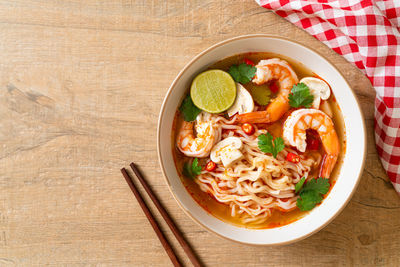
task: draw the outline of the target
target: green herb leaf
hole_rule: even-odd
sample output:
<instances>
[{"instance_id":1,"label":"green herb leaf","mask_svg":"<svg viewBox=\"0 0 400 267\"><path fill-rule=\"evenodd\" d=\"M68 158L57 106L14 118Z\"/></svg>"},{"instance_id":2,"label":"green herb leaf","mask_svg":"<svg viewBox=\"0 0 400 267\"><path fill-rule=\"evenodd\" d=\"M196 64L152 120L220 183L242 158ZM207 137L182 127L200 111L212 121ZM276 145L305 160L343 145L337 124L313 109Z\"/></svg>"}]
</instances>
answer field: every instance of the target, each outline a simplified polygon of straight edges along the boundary
<instances>
[{"instance_id":1,"label":"green herb leaf","mask_svg":"<svg viewBox=\"0 0 400 267\"><path fill-rule=\"evenodd\" d=\"M274 140L273 141L273 136L269 133L266 134L263 134L258 136L258 146L261 151L265 153L271 153L276 159L277 154L285 148L283 138L279 137Z\"/></svg>"},{"instance_id":2,"label":"green herb leaf","mask_svg":"<svg viewBox=\"0 0 400 267\"><path fill-rule=\"evenodd\" d=\"M281 137L279 137L274 140L274 148L275 152L273 153L275 158L276 158L276 155L285 148L284 141Z\"/></svg>"},{"instance_id":3,"label":"green herb leaf","mask_svg":"<svg viewBox=\"0 0 400 267\"><path fill-rule=\"evenodd\" d=\"M240 83L245 84L251 81L255 74L257 69L256 68L256 67L249 65L245 63L241 63L243 64L236 65L232 65L229 69L229 73L235 81Z\"/></svg>"},{"instance_id":4,"label":"green herb leaf","mask_svg":"<svg viewBox=\"0 0 400 267\"><path fill-rule=\"evenodd\" d=\"M321 177L317 179L312 179L307 182L303 187L299 186L301 188L297 191L297 183L295 187L295 192L299 192L299 197L297 200L297 205L301 211L307 211L312 209L323 200L323 195L329 191L330 186L329 179ZM303 178L305 180L304 176L298 184L302 182Z\"/></svg>"},{"instance_id":5,"label":"green herb leaf","mask_svg":"<svg viewBox=\"0 0 400 267\"><path fill-rule=\"evenodd\" d=\"M313 209L316 205L317 204L321 202L323 198L321 194L318 194L314 191L306 191L302 193L300 198L297 199L297 203L296 203L300 210L305 211L307 211Z\"/></svg>"},{"instance_id":6,"label":"green herb leaf","mask_svg":"<svg viewBox=\"0 0 400 267\"><path fill-rule=\"evenodd\" d=\"M201 111L198 107L195 106L190 96L191 95L187 95L185 99L183 100L181 105L179 108L180 111L183 115L185 121L193 121L195 120L197 116Z\"/></svg>"},{"instance_id":7,"label":"green herb leaf","mask_svg":"<svg viewBox=\"0 0 400 267\"><path fill-rule=\"evenodd\" d=\"M305 181L305 177L302 177L300 181L295 185L295 193L298 193L302 188Z\"/></svg>"},{"instance_id":8,"label":"green herb leaf","mask_svg":"<svg viewBox=\"0 0 400 267\"><path fill-rule=\"evenodd\" d=\"M185 162L183 168L183 175L189 178L194 178L201 173L201 167L198 163L198 159L196 157L191 164L189 162Z\"/></svg>"},{"instance_id":9,"label":"green herb leaf","mask_svg":"<svg viewBox=\"0 0 400 267\"><path fill-rule=\"evenodd\" d=\"M306 84L302 83L298 83L298 84L293 86L291 90L291 94L289 96L289 102L290 106L297 108L302 106L308 108L310 108L312 103L314 99L314 96L310 93L310 89L309 88Z\"/></svg>"},{"instance_id":10,"label":"green herb leaf","mask_svg":"<svg viewBox=\"0 0 400 267\"><path fill-rule=\"evenodd\" d=\"M198 175L201 173L201 169L202 169L200 165L198 164L198 160L199 159L195 158L192 163L192 173L197 176Z\"/></svg>"},{"instance_id":11,"label":"green herb leaf","mask_svg":"<svg viewBox=\"0 0 400 267\"><path fill-rule=\"evenodd\" d=\"M312 179L305 184L302 191L316 191L321 194L326 194L329 190L330 186L329 181L329 179L320 177L321 178L316 179Z\"/></svg>"},{"instance_id":12,"label":"green herb leaf","mask_svg":"<svg viewBox=\"0 0 400 267\"><path fill-rule=\"evenodd\" d=\"M263 134L259 135L258 138L258 146L261 151L265 153L272 153L273 149L273 142L272 144L273 139L272 135L269 133L265 134L267 135Z\"/></svg>"}]
</instances>

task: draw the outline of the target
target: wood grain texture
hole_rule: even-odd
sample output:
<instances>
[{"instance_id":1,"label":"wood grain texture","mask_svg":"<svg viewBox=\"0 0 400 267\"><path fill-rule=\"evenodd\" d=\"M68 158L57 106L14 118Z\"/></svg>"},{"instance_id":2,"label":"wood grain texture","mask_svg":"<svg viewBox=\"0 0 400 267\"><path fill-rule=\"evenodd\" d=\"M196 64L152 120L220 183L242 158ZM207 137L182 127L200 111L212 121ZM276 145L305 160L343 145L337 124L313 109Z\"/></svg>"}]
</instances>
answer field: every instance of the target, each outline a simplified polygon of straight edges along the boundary
<instances>
[{"instance_id":1,"label":"wood grain texture","mask_svg":"<svg viewBox=\"0 0 400 267\"><path fill-rule=\"evenodd\" d=\"M204 263L209 266L318 266L357 265L400 266L400 200L392 188L382 168L375 149L373 134L373 114L374 92L369 82L361 72L308 34L275 15L261 8L252 0L228 0L222 1L202 0L154 1L136 0L81 1L77 0L52 1L44 0L12 0L0 2L0 266L171 266L169 260L151 227L118 170L134 160L141 168L158 196ZM211 234L196 224L180 209L167 188L158 165L156 151L156 123L161 103L169 85L182 67L195 55L216 42L249 32L275 34L294 39L323 53L339 68L357 94L364 114L368 132L368 151L365 170L359 187L350 203L336 219L320 232L298 243L281 247L254 247L234 243ZM185 259L182 249L173 241L179 255ZM167 237L173 237L163 223Z\"/></svg>"}]
</instances>

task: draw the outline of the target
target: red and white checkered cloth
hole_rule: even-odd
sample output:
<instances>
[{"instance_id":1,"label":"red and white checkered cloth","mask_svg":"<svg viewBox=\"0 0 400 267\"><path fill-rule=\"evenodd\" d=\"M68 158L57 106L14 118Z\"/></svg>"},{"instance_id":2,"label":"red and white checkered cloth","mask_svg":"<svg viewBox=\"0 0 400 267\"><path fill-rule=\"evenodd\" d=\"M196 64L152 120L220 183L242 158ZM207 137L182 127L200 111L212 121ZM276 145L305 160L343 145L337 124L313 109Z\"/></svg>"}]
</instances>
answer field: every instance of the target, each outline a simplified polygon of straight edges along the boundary
<instances>
[{"instance_id":1,"label":"red and white checkered cloth","mask_svg":"<svg viewBox=\"0 0 400 267\"><path fill-rule=\"evenodd\" d=\"M400 0L330 0L255 0L263 7L273 11L280 16L306 31L351 62L367 75L376 91L375 108L375 135L377 151L380 157L382 164L396 190L400 195L400 65Z\"/></svg>"}]
</instances>

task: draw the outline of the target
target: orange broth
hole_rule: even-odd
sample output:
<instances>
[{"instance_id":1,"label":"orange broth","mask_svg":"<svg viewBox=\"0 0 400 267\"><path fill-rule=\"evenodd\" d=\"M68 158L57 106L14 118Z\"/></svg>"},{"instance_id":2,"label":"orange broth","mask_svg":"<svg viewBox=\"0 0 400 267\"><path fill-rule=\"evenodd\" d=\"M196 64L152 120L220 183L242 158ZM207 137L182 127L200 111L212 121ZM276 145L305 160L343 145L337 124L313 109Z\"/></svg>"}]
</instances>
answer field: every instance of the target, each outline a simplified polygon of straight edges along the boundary
<instances>
[{"instance_id":1,"label":"orange broth","mask_svg":"<svg viewBox=\"0 0 400 267\"><path fill-rule=\"evenodd\" d=\"M212 195L202 191L195 181L182 175L183 164L187 158L176 148L176 134L183 119L178 109L175 115L172 136L172 148L175 165L178 171L181 180L189 193L197 203L209 213L222 220L237 226L256 229L261 229L279 227L293 222L305 216L309 212L301 211L296 207L294 210L287 212L274 209L269 219L263 223L253 223L243 224L238 217L231 217L231 211L228 205L223 204L214 199ZM302 64L284 56L271 53L261 52L244 53L232 56L217 62L208 68L211 69L221 69L227 71L231 65L242 63L244 58L249 59L256 63L260 60L277 57L286 60L291 66L296 73L299 79L309 76L320 77L316 75ZM344 122L342 114L332 92L331 97L327 101L333 113L333 120L340 143L341 149L336 165L331 175L330 180L331 187L325 197L329 194L336 181L342 164L346 146ZM275 137L282 136L282 125L288 114L285 114L280 120L271 124L257 124L258 127L266 129ZM321 145L319 151L307 151L303 154L319 153L322 157L325 153ZM320 165L308 174L312 177L317 177ZM199 159L200 163L203 167L206 161ZM275 97L272 93L271 98ZM258 106L261 109L266 108Z\"/></svg>"}]
</instances>

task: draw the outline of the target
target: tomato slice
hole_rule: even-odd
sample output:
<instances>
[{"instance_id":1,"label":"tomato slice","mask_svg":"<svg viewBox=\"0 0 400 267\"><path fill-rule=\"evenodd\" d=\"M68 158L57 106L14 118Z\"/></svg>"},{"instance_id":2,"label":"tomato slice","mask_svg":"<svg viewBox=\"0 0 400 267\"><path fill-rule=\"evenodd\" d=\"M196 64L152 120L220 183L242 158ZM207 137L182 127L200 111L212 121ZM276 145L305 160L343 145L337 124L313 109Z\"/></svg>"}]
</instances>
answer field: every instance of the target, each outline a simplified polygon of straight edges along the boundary
<instances>
[{"instance_id":1,"label":"tomato slice","mask_svg":"<svg viewBox=\"0 0 400 267\"><path fill-rule=\"evenodd\" d=\"M306 143L309 143L307 144L307 148L310 150L319 150L320 144L319 140L315 139L312 139Z\"/></svg>"},{"instance_id":2,"label":"tomato slice","mask_svg":"<svg viewBox=\"0 0 400 267\"><path fill-rule=\"evenodd\" d=\"M272 93L277 93L279 90L279 88L276 81L273 81L271 82L269 87Z\"/></svg>"},{"instance_id":3,"label":"tomato slice","mask_svg":"<svg viewBox=\"0 0 400 267\"><path fill-rule=\"evenodd\" d=\"M311 151L319 150L320 146L320 140L319 136L317 132L312 130L308 130L307 133L307 140L306 138L307 146L307 150L313 150Z\"/></svg>"}]
</instances>

